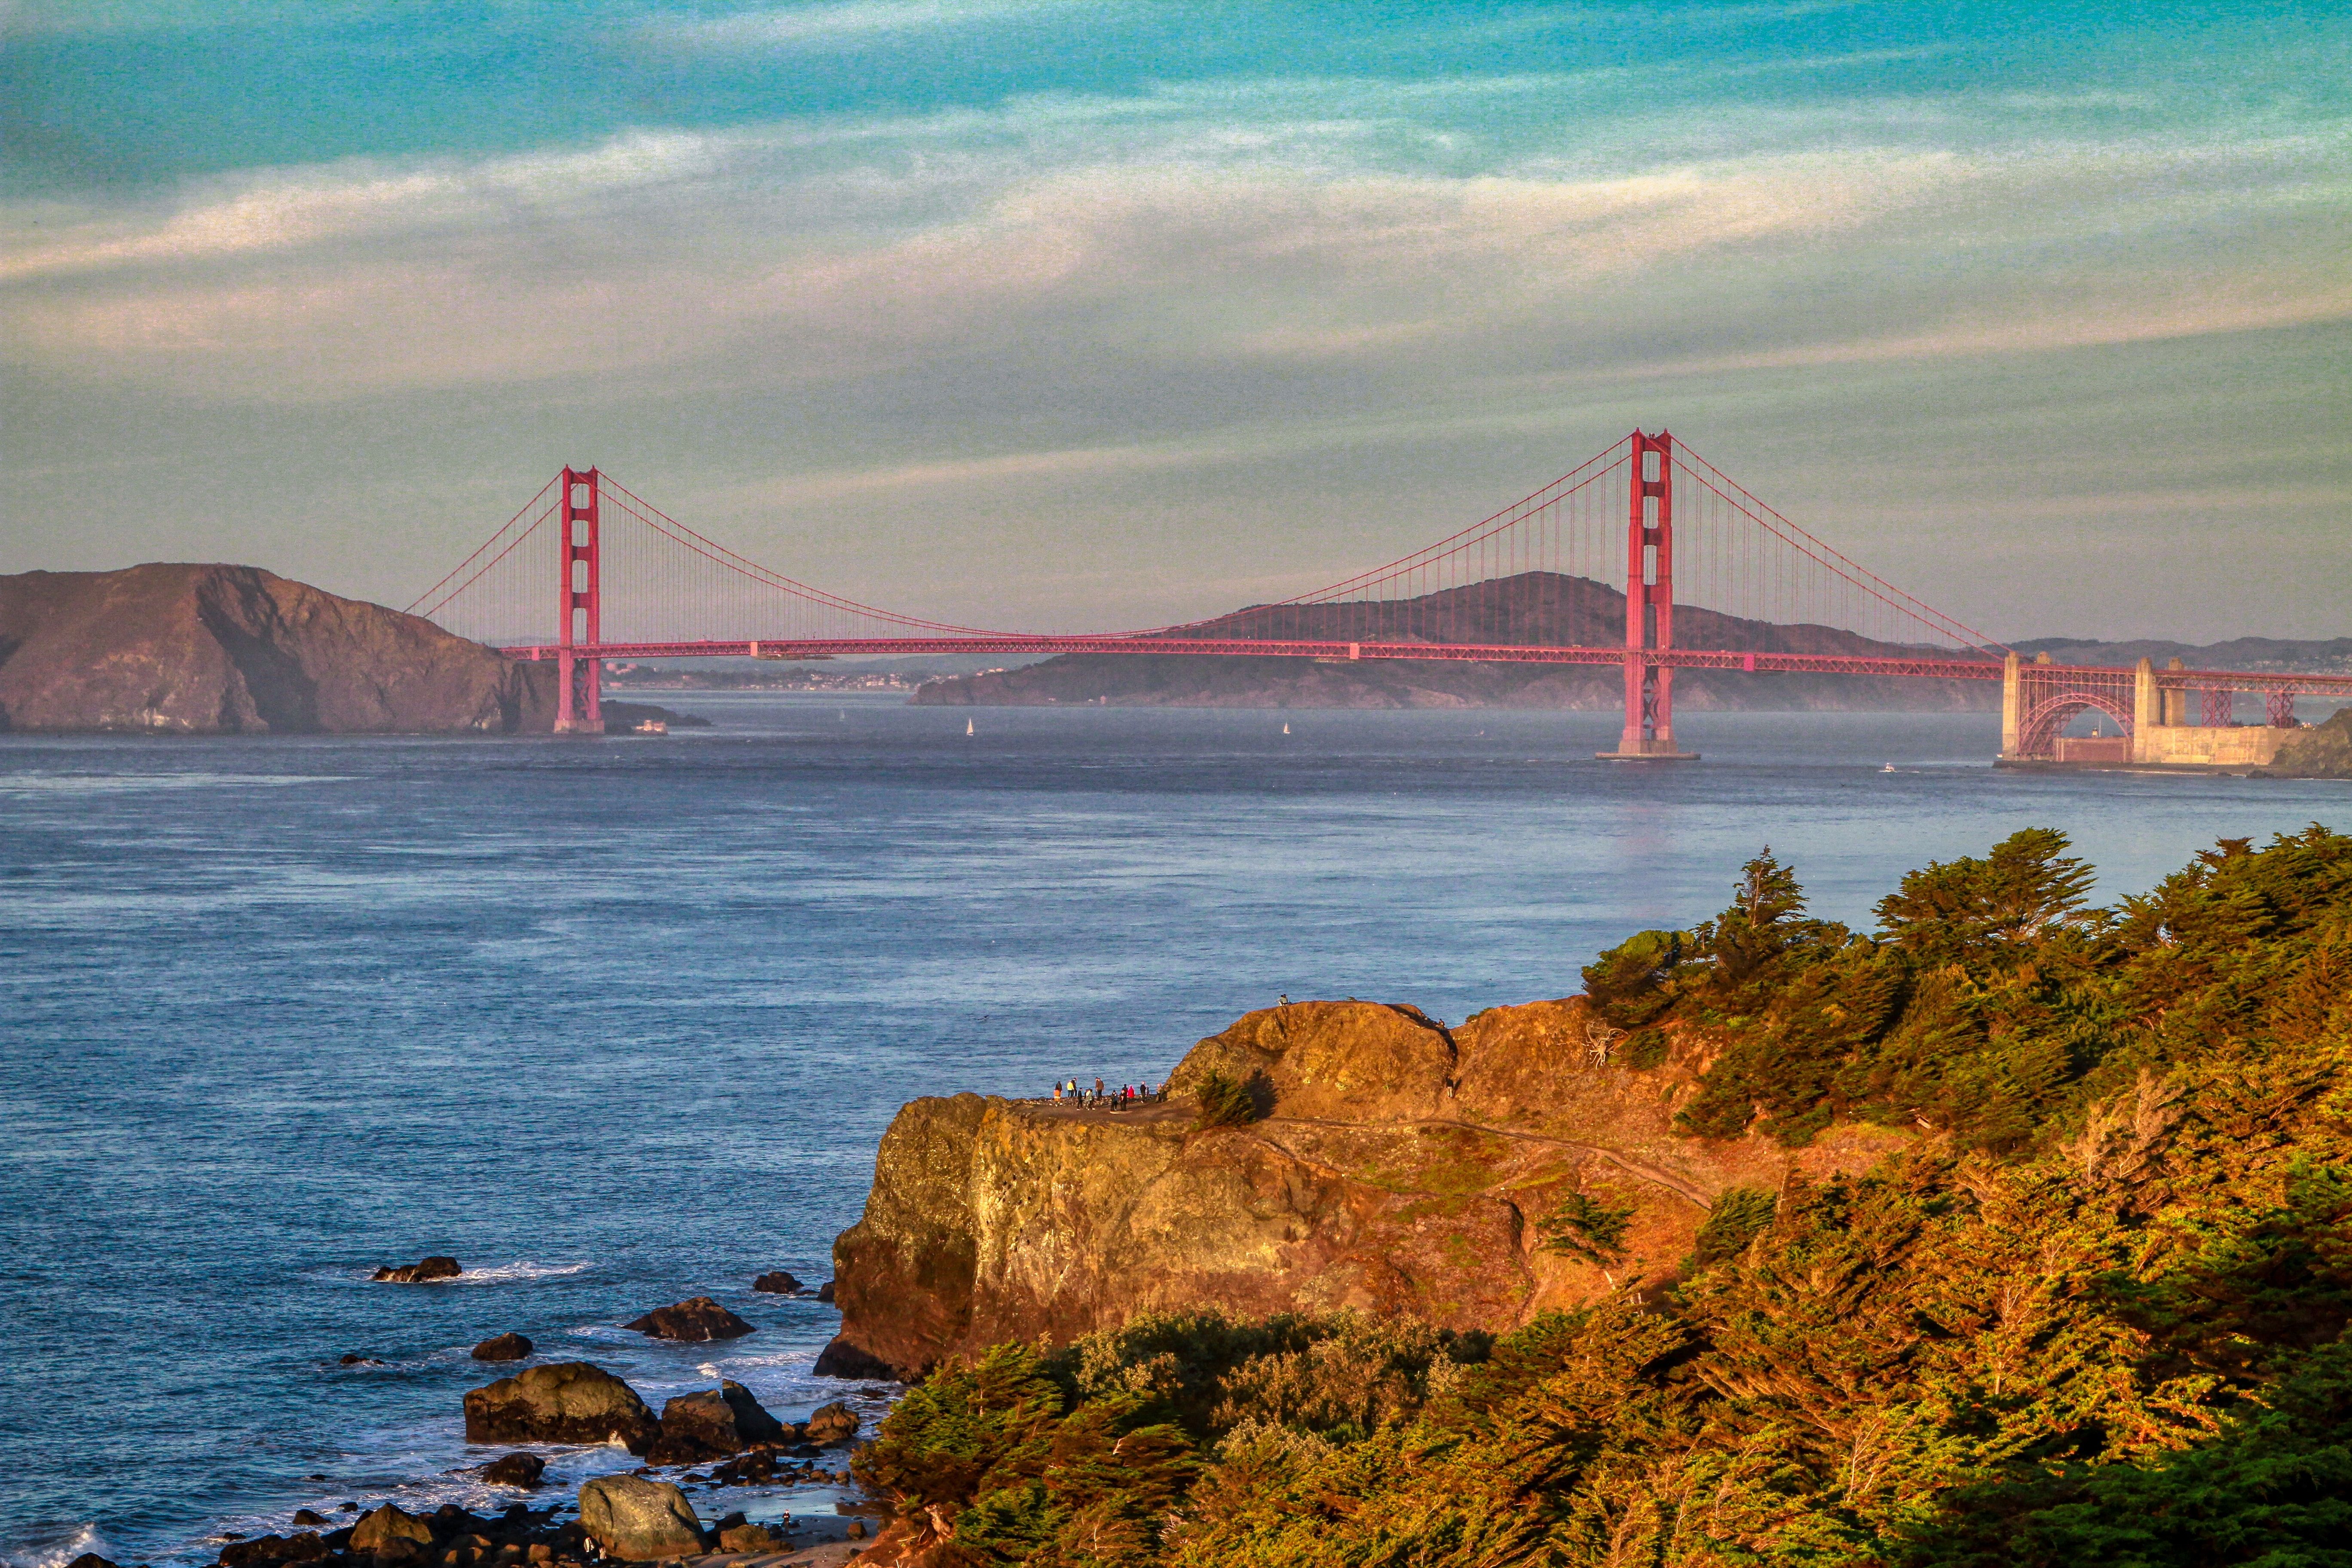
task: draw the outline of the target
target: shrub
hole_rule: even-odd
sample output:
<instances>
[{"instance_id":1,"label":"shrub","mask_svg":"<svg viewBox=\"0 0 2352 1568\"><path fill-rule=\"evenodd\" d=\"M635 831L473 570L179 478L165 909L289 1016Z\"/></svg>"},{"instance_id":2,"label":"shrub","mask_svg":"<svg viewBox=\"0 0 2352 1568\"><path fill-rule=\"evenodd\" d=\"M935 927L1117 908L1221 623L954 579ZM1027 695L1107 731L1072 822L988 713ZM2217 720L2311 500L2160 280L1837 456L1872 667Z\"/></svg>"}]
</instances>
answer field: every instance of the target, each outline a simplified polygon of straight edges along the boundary
<instances>
[{"instance_id":1,"label":"shrub","mask_svg":"<svg viewBox=\"0 0 2352 1568\"><path fill-rule=\"evenodd\" d=\"M1244 1124L1260 1119L1259 1097L1255 1083L1235 1078L1212 1068L1196 1081L1193 1089L1197 1109L1196 1126L1202 1129Z\"/></svg>"}]
</instances>

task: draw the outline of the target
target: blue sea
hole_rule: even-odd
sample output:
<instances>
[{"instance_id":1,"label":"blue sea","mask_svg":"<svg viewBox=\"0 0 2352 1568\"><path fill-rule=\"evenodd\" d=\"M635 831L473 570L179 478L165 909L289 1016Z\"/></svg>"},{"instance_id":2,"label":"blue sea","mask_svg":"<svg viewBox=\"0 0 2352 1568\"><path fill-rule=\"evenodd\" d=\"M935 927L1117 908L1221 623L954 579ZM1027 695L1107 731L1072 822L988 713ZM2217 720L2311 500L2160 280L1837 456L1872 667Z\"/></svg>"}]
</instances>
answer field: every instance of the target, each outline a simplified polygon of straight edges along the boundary
<instances>
[{"instance_id":1,"label":"blue sea","mask_svg":"<svg viewBox=\"0 0 2352 1568\"><path fill-rule=\"evenodd\" d=\"M1611 714L920 709L892 698L727 694L671 699L714 728L607 741L0 738L0 1559L29 1568L94 1551L125 1563L209 1563L227 1532L284 1531L294 1509L499 1501L470 1479L458 1401L490 1374L466 1350L505 1330L624 1374L651 1402L731 1376L786 1417L845 1394L871 1416L891 1391L814 1378L832 1310L748 1289L764 1269L825 1280L832 1237L859 1215L877 1138L906 1099L953 1090L1038 1093L1058 1077L1156 1081L1198 1037L1281 994L1409 1000L1452 1022L1482 1006L1574 992L1580 963L1636 928L1689 924L1723 906L1741 861L1767 844L1798 868L1820 912L1859 923L1904 870L2041 825L2070 833L2110 899L2144 889L2216 838L2352 825L2352 785L2236 779L1997 773L1993 715L1686 715L1700 764L1629 767L1592 761L1617 729ZM759 1328L727 1345L665 1346L619 1326L656 1304L711 1294ZM463 1279L424 1289L370 1284L371 1269L432 1253L459 1258ZM552 1455L558 1487L630 1461L601 1448ZM833 1494L806 1488L751 1497L753 1517L832 1507ZM746 1499L701 1496L707 1517Z\"/></svg>"}]
</instances>

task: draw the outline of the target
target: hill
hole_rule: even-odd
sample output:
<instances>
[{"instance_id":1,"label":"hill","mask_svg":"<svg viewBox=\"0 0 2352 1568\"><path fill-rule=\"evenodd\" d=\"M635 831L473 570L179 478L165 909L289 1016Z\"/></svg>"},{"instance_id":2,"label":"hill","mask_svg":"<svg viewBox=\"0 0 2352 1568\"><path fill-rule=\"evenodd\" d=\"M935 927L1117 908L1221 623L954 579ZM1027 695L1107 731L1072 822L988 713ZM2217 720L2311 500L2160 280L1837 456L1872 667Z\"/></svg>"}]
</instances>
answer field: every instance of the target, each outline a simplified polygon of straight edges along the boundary
<instances>
[{"instance_id":1,"label":"hill","mask_svg":"<svg viewBox=\"0 0 2352 1568\"><path fill-rule=\"evenodd\" d=\"M879 1564L1544 1565L1812 1563L1841 1568L2343 1566L2352 1519L2352 838L2315 828L2263 847L2226 839L2142 899L2087 908L2088 870L2042 829L1903 878L1868 935L1806 917L1796 879L1767 854L1747 867L1724 913L1689 931L1640 933L1583 967L1581 994L1444 1027L1407 1009L1326 1004L1252 1016L1187 1056L1164 1113L1075 1112L977 1100L915 1102L890 1132L866 1217L835 1249L846 1341L927 1372L853 1466L898 1516L866 1560Z\"/></svg>"},{"instance_id":2,"label":"hill","mask_svg":"<svg viewBox=\"0 0 2352 1568\"><path fill-rule=\"evenodd\" d=\"M252 567L203 563L152 563L108 573L30 573L0 578L0 724L19 731L118 731L180 734L396 731L508 732L551 727L551 684L497 654L419 617L334 595Z\"/></svg>"},{"instance_id":3,"label":"hill","mask_svg":"<svg viewBox=\"0 0 2352 1568\"><path fill-rule=\"evenodd\" d=\"M1358 708L1495 707L1605 710L1622 707L1622 675L1617 667L1408 660L1325 663L1291 658L1118 655L1066 655L1019 669L927 682L912 700L919 704L996 706L1101 703L1139 706ZM1623 642L1623 593L1587 578L1529 572L1498 582L1393 602L1251 608L1168 634L1211 638L1433 641L1504 645L1619 646ZM1998 683L1685 670L1675 676L1675 704L1690 710L1989 709L1999 705ZM1886 657L1916 656L1922 650L1817 625L1777 625L1678 605L1675 641L1688 647Z\"/></svg>"}]
</instances>

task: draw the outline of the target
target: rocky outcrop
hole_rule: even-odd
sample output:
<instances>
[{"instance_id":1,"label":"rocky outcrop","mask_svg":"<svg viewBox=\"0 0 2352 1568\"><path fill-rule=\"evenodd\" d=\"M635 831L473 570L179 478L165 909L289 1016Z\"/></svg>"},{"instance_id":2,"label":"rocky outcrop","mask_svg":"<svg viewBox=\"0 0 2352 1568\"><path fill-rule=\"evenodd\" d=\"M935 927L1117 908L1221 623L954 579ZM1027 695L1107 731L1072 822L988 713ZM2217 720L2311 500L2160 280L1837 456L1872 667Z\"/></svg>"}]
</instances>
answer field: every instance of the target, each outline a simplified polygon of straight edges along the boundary
<instances>
[{"instance_id":1,"label":"rocky outcrop","mask_svg":"<svg viewBox=\"0 0 2352 1568\"><path fill-rule=\"evenodd\" d=\"M509 1363L529 1359L535 1348L533 1342L520 1333L509 1331L478 1343L470 1352L471 1359L488 1363Z\"/></svg>"},{"instance_id":2,"label":"rocky outcrop","mask_svg":"<svg viewBox=\"0 0 2352 1568\"><path fill-rule=\"evenodd\" d=\"M2270 766L2253 772L2252 777L2352 779L2352 708L2346 708L2318 724L2309 726L2287 737Z\"/></svg>"},{"instance_id":3,"label":"rocky outcrop","mask_svg":"<svg viewBox=\"0 0 2352 1568\"><path fill-rule=\"evenodd\" d=\"M655 1310L624 1326L651 1337L690 1342L698 1342L741 1337L756 1331L756 1327L707 1296L699 1296Z\"/></svg>"},{"instance_id":4,"label":"rocky outcrop","mask_svg":"<svg viewBox=\"0 0 2352 1568\"><path fill-rule=\"evenodd\" d=\"M757 1292L790 1295L799 1293L803 1288L801 1282L788 1271L778 1270L761 1275L752 1281L752 1289Z\"/></svg>"},{"instance_id":5,"label":"rocky outcrop","mask_svg":"<svg viewBox=\"0 0 2352 1568\"><path fill-rule=\"evenodd\" d=\"M659 1439L647 1457L656 1465L688 1463L734 1454L758 1444L772 1444L786 1439L792 1431L761 1406L749 1390L733 1381L723 1381L720 1388L677 1396L666 1403L661 1416Z\"/></svg>"},{"instance_id":6,"label":"rocky outcrop","mask_svg":"<svg viewBox=\"0 0 2352 1568\"><path fill-rule=\"evenodd\" d=\"M377 1282L424 1283L458 1277L463 1271L457 1259L446 1256L434 1256L406 1266L381 1266L371 1278Z\"/></svg>"},{"instance_id":7,"label":"rocky outcrop","mask_svg":"<svg viewBox=\"0 0 2352 1568\"><path fill-rule=\"evenodd\" d=\"M1216 1305L1243 1315L1346 1308L1415 1315L1445 1328L1496 1330L1675 1272L1717 1193L1873 1164L1903 1133L1843 1127L1794 1152L1756 1137L1717 1142L1677 1137L1671 1123L1714 1049L1708 1040L1677 1036L1657 1066L1624 1066L1622 1041L1572 999L1490 1009L1450 1031L1412 1008L1355 1002L1301 1004L1252 1014L1195 1047L1172 1075L1170 1103L1115 1113L963 1095L910 1102L884 1136L864 1217L835 1247L842 1330L818 1367L835 1375L918 1375L943 1355L1042 1335L1062 1342L1148 1310ZM1191 1089L1212 1070L1261 1086L1272 1113L1244 1125L1196 1129ZM1553 1245L1569 1215L1620 1213L1623 1228L1608 1246Z\"/></svg>"},{"instance_id":8,"label":"rocky outcrop","mask_svg":"<svg viewBox=\"0 0 2352 1568\"><path fill-rule=\"evenodd\" d=\"M599 1444L618 1440L634 1454L646 1454L658 1436L658 1426L651 1411L625 1383L589 1363L562 1363L535 1367L466 1394L464 1400L467 1442L479 1444L547 1443Z\"/></svg>"},{"instance_id":9,"label":"rocky outcrop","mask_svg":"<svg viewBox=\"0 0 2352 1568\"><path fill-rule=\"evenodd\" d=\"M248 566L157 563L109 573L32 573L0 578L0 728L26 731L127 731L166 733L408 732L511 733L551 729L552 668L524 666L416 616L336 595Z\"/></svg>"},{"instance_id":10,"label":"rocky outcrop","mask_svg":"<svg viewBox=\"0 0 2352 1568\"><path fill-rule=\"evenodd\" d=\"M651 1561L704 1551L706 1542L698 1517L680 1488L630 1475L599 1477L583 1484L579 1496L580 1522L586 1534L608 1555L628 1561Z\"/></svg>"}]
</instances>

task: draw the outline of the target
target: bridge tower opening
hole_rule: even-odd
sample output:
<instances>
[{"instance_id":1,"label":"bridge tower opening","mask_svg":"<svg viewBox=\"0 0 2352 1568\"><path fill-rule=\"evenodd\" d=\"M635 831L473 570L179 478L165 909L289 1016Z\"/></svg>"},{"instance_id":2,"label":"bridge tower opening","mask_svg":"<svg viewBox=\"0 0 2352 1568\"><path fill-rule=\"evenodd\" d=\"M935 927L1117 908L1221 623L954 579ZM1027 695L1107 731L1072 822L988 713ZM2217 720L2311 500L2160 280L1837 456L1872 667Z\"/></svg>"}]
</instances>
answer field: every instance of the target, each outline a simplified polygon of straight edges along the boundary
<instances>
[{"instance_id":1,"label":"bridge tower opening","mask_svg":"<svg viewBox=\"0 0 2352 1568\"><path fill-rule=\"evenodd\" d=\"M1630 453L1627 585L1625 594L1624 726L1618 750L1596 754L1603 761L1697 761L1697 753L1680 752L1672 732L1672 667L1657 660L1654 654L1673 647L1673 438L1670 433L1644 434L1637 429L1632 434Z\"/></svg>"},{"instance_id":2,"label":"bridge tower opening","mask_svg":"<svg viewBox=\"0 0 2352 1568\"><path fill-rule=\"evenodd\" d=\"M601 706L601 658L575 655L575 646L601 646L600 470L575 470L567 466L561 476L559 555L561 565L557 706L553 727L557 734L604 732Z\"/></svg>"}]
</instances>

